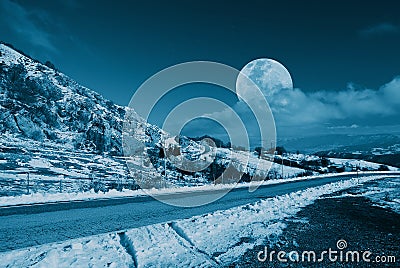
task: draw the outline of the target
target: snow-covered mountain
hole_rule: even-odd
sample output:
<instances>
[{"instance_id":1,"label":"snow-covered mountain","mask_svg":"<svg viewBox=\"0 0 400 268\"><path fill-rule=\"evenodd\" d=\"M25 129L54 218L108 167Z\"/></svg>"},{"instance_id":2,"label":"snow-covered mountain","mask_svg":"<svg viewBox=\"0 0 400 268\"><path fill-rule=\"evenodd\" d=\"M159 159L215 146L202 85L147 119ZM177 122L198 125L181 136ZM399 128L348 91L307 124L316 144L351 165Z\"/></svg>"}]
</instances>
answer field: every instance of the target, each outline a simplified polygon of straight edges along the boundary
<instances>
[{"instance_id":1,"label":"snow-covered mountain","mask_svg":"<svg viewBox=\"0 0 400 268\"><path fill-rule=\"evenodd\" d=\"M185 137L173 137L161 129L146 122L130 108L118 106L95 92L79 84L64 74L55 69L51 63L42 64L7 45L0 42L0 196L39 192L49 193L60 192L78 192L90 190L135 189L139 187L138 183L144 178L152 181L152 187L165 187L167 183L157 185L157 179L165 178L168 185L184 186L201 185L215 182L220 183L234 182L238 180L247 181L254 177L261 179L285 178L312 173L320 170L312 168L306 171L303 167L311 165L295 165L286 159L274 159L273 156L258 157L257 153L238 151L227 148L217 148L203 140L195 141ZM196 171L190 170L177 166L176 163L186 163L200 159L208 164ZM149 157L143 162L143 149ZM217 179L227 169L225 176Z\"/></svg>"},{"instance_id":2,"label":"snow-covered mountain","mask_svg":"<svg viewBox=\"0 0 400 268\"><path fill-rule=\"evenodd\" d=\"M147 123L131 109L114 104L97 93L79 84L69 77L55 69L51 63L43 64L17 51L8 45L0 43L0 195L11 195L43 190L48 192L63 191L83 191L89 189L136 188L138 178L145 176L152 178L162 175L176 185L188 185L209 183L218 178L233 157L235 168L246 174L246 180L255 175L266 176L267 170L261 169L262 174L255 173L260 160L264 167L268 167L270 163L251 154L232 152L228 149L219 149L199 141L195 142L185 137L174 138L156 126ZM136 130L133 136L142 143L153 165L127 161L123 154L122 133L127 133L128 129L123 129L125 121ZM198 172L185 171L173 165L164 155L163 146L167 146L172 153L171 157L180 162L197 159L201 156L211 159L208 167ZM150 173L146 170L145 165L154 167ZM131 147L125 146L125 153L130 152ZM249 165L245 160L252 157ZM130 168L132 172L128 172L127 163Z\"/></svg>"},{"instance_id":3,"label":"snow-covered mountain","mask_svg":"<svg viewBox=\"0 0 400 268\"><path fill-rule=\"evenodd\" d=\"M321 172L318 160L312 163L298 162L271 156L258 158L257 153L238 151L227 148L218 148L201 140L195 141L185 137L173 137L161 129L146 122L130 108L118 106L95 92L79 84L69 77L55 69L51 63L42 64L7 45L0 43L0 195L17 195L29 192L78 192L92 189L101 190L129 188L135 190L141 177L150 178L153 182L162 177L167 179L168 183L178 186L213 183L230 165L234 173L225 175L219 183L236 182L239 173L241 181L249 181L252 177L263 178L281 178ZM186 160L194 160L202 158L209 164L198 171L188 171L176 166L173 162L185 163ZM147 153L151 164L135 157L127 158L124 153L129 155L136 150L137 143L127 144L123 137L133 137ZM302 141L296 140L294 145L301 145ZM160 187L167 186L160 181ZM135 133L127 133L133 129ZM166 151L170 156L165 156Z\"/></svg>"},{"instance_id":4,"label":"snow-covered mountain","mask_svg":"<svg viewBox=\"0 0 400 268\"><path fill-rule=\"evenodd\" d=\"M75 181L87 179L92 183L101 184L107 183L107 187L117 182L125 187L133 188L138 187L129 173L123 156L122 141L123 121L128 108L119 106L104 98L97 93L79 84L69 77L58 71L50 64L45 65L17 51L8 45L0 43L0 171L2 171L0 184L1 188L0 195L11 194L29 191L28 187L34 188L35 181L39 184L45 180L49 189L54 190L62 187L57 185L58 177L62 174L64 182L64 190L83 190L94 186L83 187ZM134 122L143 122L144 132L141 141L145 143L149 150L158 154L160 149L160 141L166 134L156 126L148 124L131 110L129 119ZM93 178L102 178L97 182L93 182ZM156 166L160 160L153 159ZM29 173L31 185L27 182Z\"/></svg>"},{"instance_id":5,"label":"snow-covered mountain","mask_svg":"<svg viewBox=\"0 0 400 268\"><path fill-rule=\"evenodd\" d=\"M100 95L93 91L80 85L69 77L30 58L25 56L4 44L0 44L0 133L42 142L51 142L62 144L68 148L100 153L106 152L115 155L122 155L121 140L122 121L125 113L125 109L105 99Z\"/></svg>"}]
</instances>

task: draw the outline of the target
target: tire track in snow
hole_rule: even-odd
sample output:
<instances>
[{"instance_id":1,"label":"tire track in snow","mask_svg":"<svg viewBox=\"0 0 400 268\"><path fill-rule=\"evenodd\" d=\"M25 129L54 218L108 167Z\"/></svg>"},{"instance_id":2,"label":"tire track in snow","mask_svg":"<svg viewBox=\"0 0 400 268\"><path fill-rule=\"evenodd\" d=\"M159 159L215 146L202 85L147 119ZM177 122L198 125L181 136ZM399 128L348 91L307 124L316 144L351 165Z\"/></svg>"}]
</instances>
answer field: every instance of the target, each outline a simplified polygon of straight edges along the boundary
<instances>
[{"instance_id":1,"label":"tire track in snow","mask_svg":"<svg viewBox=\"0 0 400 268\"><path fill-rule=\"evenodd\" d=\"M133 244L131 240L126 234L126 232L119 232L118 235L120 239L120 243L125 249L128 254L132 257L133 263L134 266L131 268L138 267L138 263L135 250Z\"/></svg>"},{"instance_id":2,"label":"tire track in snow","mask_svg":"<svg viewBox=\"0 0 400 268\"><path fill-rule=\"evenodd\" d=\"M219 265L207 255L198 251L196 247L189 242L180 235L167 223L163 223L129 230L125 234L135 246L136 260L138 267L176 267L178 262L180 267L219 267Z\"/></svg>"},{"instance_id":3,"label":"tire track in snow","mask_svg":"<svg viewBox=\"0 0 400 268\"><path fill-rule=\"evenodd\" d=\"M208 258L213 265L218 266L219 264L217 260L211 256L210 256L205 252L195 246L195 245L185 233L184 230L179 227L176 223L177 222L172 222L168 223L168 225L176 234L178 237L178 241L181 239L185 241L186 243L182 243L182 247L183 246L187 247L186 242L188 244L191 246L189 248L192 250L196 251L200 254L203 255Z\"/></svg>"}]
</instances>

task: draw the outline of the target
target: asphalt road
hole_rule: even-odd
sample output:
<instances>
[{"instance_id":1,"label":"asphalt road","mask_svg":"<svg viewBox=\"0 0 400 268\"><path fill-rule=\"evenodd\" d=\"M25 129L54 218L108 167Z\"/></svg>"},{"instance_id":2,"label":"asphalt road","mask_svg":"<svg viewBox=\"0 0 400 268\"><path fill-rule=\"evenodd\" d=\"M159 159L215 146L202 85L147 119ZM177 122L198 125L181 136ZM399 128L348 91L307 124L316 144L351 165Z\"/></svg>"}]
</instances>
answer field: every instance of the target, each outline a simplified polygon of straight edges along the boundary
<instances>
[{"instance_id":1,"label":"asphalt road","mask_svg":"<svg viewBox=\"0 0 400 268\"><path fill-rule=\"evenodd\" d=\"M337 181L348 179L356 175L347 175L332 177L323 177L318 179L263 186L253 192L249 192L247 188L234 189L222 198L212 203L198 207L182 208L168 205L149 197L122 198L66 202L47 204L40 204L29 206L16 206L0 208L0 252L38 245L47 243L60 241L108 232L119 231L163 222L167 222L213 212L217 210L223 210L242 205L259 201L259 200ZM204 198L204 196L218 194L218 191L206 191L198 193L188 193L170 194L168 198L183 199ZM378 174L369 174L361 176L369 176Z\"/></svg>"}]
</instances>

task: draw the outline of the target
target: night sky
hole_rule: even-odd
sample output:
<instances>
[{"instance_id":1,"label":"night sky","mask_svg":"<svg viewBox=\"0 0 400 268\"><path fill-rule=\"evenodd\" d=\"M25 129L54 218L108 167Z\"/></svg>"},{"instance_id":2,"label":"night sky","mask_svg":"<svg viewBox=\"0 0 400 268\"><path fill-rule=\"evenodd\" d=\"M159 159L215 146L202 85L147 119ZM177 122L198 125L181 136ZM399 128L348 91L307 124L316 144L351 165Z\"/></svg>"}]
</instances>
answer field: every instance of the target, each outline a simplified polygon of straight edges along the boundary
<instances>
[{"instance_id":1,"label":"night sky","mask_svg":"<svg viewBox=\"0 0 400 268\"><path fill-rule=\"evenodd\" d=\"M265 57L275 59L284 64L291 73L295 88L299 88L306 94L319 91L336 92L348 90L350 82L352 88L377 90L400 75L400 1L286 1L237 1L158 1L15 1L5 0L0 2L0 39L9 43L42 61L50 60L60 70L84 85L100 93L118 104L127 105L136 88L150 76L166 67L186 61L201 60L217 61L240 69L253 59ZM363 125L362 117L337 123L337 125ZM386 125L395 126L399 121L390 123L397 115L396 111L385 119ZM227 102L234 102L231 96L225 96ZM198 91L189 94L202 95ZM381 118L382 114L373 115Z\"/></svg>"}]
</instances>

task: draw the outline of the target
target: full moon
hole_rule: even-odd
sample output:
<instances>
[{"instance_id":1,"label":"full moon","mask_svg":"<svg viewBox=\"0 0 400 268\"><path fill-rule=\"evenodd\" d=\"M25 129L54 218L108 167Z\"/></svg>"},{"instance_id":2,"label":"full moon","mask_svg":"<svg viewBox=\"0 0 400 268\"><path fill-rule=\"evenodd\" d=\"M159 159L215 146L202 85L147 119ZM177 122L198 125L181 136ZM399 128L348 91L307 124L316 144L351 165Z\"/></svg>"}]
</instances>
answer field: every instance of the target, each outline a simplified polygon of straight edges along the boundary
<instances>
[{"instance_id":1,"label":"full moon","mask_svg":"<svg viewBox=\"0 0 400 268\"><path fill-rule=\"evenodd\" d=\"M242 69L237 79L236 84L236 89L238 96L246 96L246 98L252 98L249 95L251 91L248 89L252 86L248 84L248 79L243 78L246 76L260 89L264 96L268 99L277 93L282 89L293 89L293 84L291 76L289 72L282 64L275 60L266 58L261 58L252 61L245 65Z\"/></svg>"}]
</instances>

